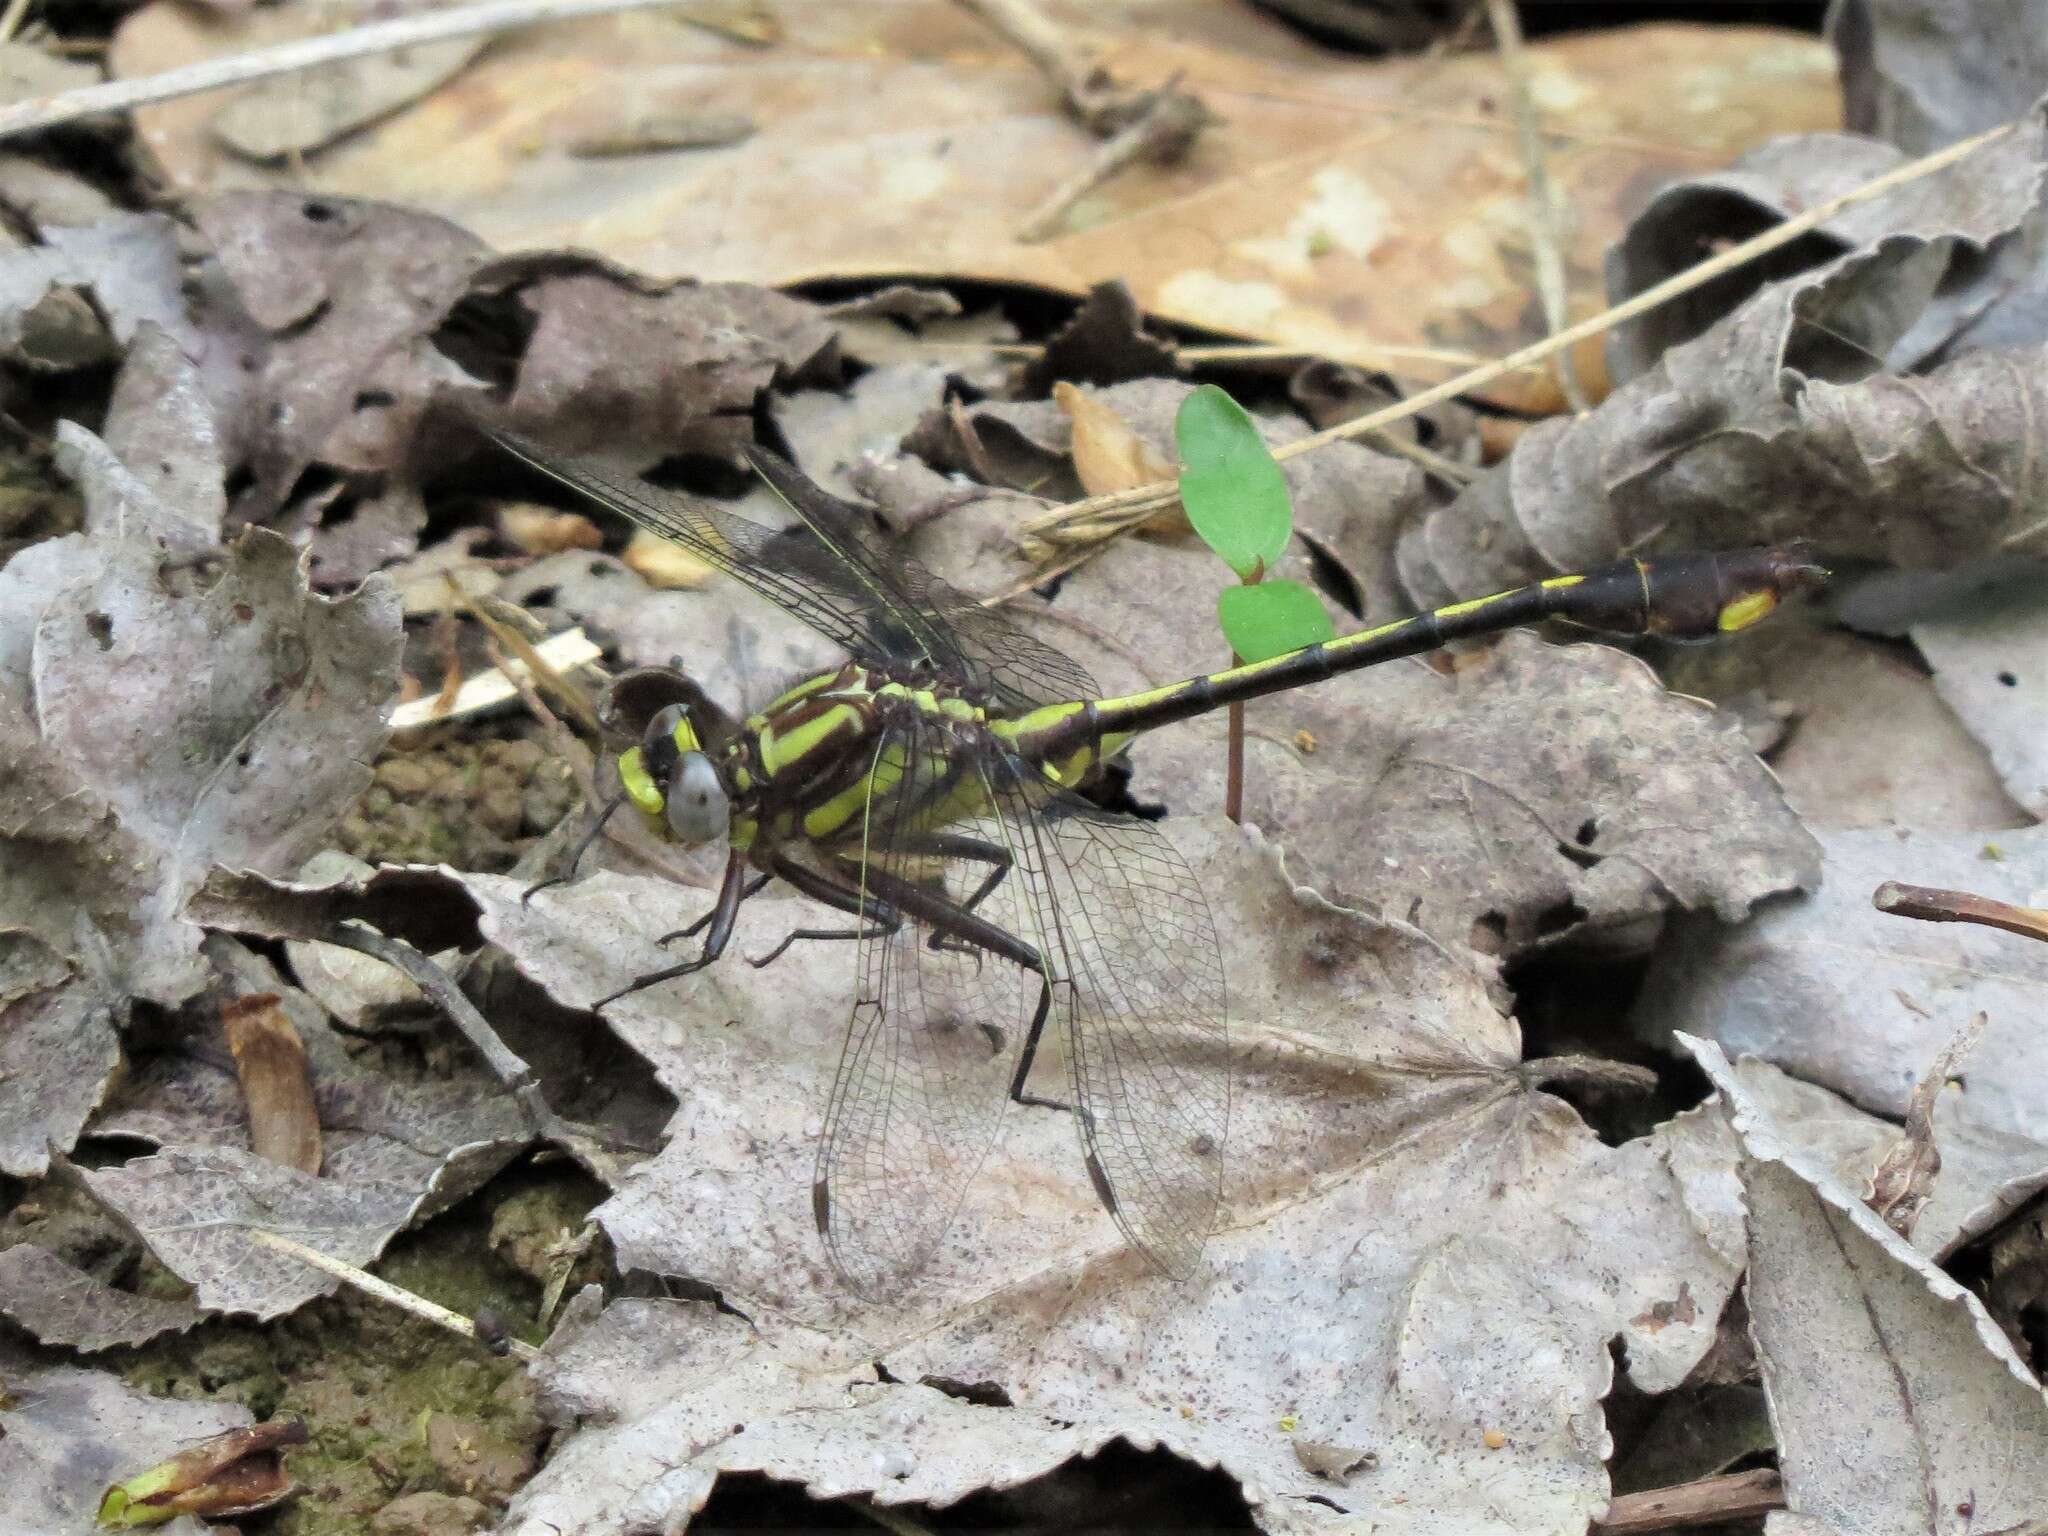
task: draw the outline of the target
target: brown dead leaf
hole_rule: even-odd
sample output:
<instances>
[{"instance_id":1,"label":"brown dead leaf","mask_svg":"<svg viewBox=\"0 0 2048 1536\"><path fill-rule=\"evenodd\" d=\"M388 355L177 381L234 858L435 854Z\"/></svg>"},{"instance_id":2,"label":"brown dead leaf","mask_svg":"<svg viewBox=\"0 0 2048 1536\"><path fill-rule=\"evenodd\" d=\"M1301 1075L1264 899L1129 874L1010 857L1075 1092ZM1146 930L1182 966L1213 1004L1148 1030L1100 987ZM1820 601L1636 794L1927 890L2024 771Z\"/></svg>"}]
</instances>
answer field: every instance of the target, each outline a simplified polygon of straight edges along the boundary
<instances>
[{"instance_id":1,"label":"brown dead leaf","mask_svg":"<svg viewBox=\"0 0 2048 1536\"><path fill-rule=\"evenodd\" d=\"M247 1105L251 1148L257 1155L309 1174L319 1174L322 1160L321 1129L304 1044L273 993L256 993L230 999L221 1006L222 1022Z\"/></svg>"},{"instance_id":2,"label":"brown dead leaf","mask_svg":"<svg viewBox=\"0 0 2048 1536\"><path fill-rule=\"evenodd\" d=\"M942 272L1077 291L1122 276L1147 311L1230 333L1284 341L1354 360L1370 341L1500 353L1537 336L1527 283L1526 177L1492 53L1362 60L1331 55L1236 0L1189 0L1161 27L1156 7L1127 0L1058 0L1047 12L1101 44L1100 60L1124 83L1155 87L1174 77L1225 119L1177 166L1134 165L1086 198L1056 237L1032 246L1015 239L1020 222L1091 160L1098 149L1029 60L946 0L805 8L781 45L760 50L650 12L509 35L441 91L319 154L323 190L415 204L455 219L501 249L583 246L655 274L786 282L819 277ZM1549 176L1575 217L1564 257L1576 299L1598 302L1601 254L1649 185L1788 132L1833 127L1839 117L1831 56L1816 39L1757 29L1672 25L1580 34L1529 47L1530 85L1549 136ZM707 112L749 117L760 130L744 142L678 154L591 162L547 143L553 124L633 82L657 79ZM123 79L236 51L318 23L321 11L287 7L223 25L161 0L126 19L111 48L112 72ZM289 176L226 156L207 130L214 107L201 97L138 111L139 140L175 190L282 185Z\"/></svg>"},{"instance_id":3,"label":"brown dead leaf","mask_svg":"<svg viewBox=\"0 0 2048 1536\"><path fill-rule=\"evenodd\" d=\"M1075 472L1086 495L1095 496L1174 478L1178 467L1150 446L1110 405L1062 380L1052 386L1052 400L1072 421L1071 451Z\"/></svg>"}]
</instances>

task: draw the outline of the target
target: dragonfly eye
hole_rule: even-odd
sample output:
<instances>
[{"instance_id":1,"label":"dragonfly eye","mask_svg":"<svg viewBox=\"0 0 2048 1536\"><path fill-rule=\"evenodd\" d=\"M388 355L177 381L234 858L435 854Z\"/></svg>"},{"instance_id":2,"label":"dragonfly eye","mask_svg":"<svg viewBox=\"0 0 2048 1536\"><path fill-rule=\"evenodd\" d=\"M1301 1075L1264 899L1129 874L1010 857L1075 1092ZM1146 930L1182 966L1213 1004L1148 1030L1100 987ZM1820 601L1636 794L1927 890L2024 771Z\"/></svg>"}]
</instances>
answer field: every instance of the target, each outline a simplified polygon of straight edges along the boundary
<instances>
[{"instance_id":1,"label":"dragonfly eye","mask_svg":"<svg viewBox=\"0 0 2048 1536\"><path fill-rule=\"evenodd\" d=\"M712 842L729 830L729 800L714 763L704 753L693 751L681 754L676 771L666 786L665 807L670 829L680 842L690 847Z\"/></svg>"}]
</instances>

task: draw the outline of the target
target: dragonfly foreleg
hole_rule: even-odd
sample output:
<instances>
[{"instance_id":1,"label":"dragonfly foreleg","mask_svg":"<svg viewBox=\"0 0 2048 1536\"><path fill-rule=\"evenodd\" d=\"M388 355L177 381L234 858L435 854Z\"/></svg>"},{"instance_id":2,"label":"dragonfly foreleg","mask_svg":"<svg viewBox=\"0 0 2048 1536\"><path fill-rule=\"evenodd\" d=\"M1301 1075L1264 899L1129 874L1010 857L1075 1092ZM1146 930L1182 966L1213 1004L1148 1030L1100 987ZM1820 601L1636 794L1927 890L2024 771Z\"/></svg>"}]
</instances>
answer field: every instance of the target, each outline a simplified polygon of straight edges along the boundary
<instances>
[{"instance_id":1,"label":"dragonfly foreleg","mask_svg":"<svg viewBox=\"0 0 2048 1536\"><path fill-rule=\"evenodd\" d=\"M691 974L711 964L721 956L729 943L741 904L748 894L746 854L735 851L729 856L717 902L710 915L710 927L699 955L690 961L639 976L627 985L593 1004L592 1011L597 1012L616 1000L669 980Z\"/></svg>"},{"instance_id":2,"label":"dragonfly foreleg","mask_svg":"<svg viewBox=\"0 0 2048 1536\"><path fill-rule=\"evenodd\" d=\"M716 905L687 927L672 931L660 937L656 942L664 946L679 939L691 937L704 929L715 917L717 909ZM751 899L774 877L770 874L762 873L742 891L741 900Z\"/></svg>"},{"instance_id":3,"label":"dragonfly foreleg","mask_svg":"<svg viewBox=\"0 0 2048 1536\"><path fill-rule=\"evenodd\" d=\"M524 906L541 890L571 881L582 858L602 831L607 821L625 800L625 792L622 787L618 793L610 797L593 823L576 844L565 872L541 881L529 887L522 893L521 902Z\"/></svg>"}]
</instances>

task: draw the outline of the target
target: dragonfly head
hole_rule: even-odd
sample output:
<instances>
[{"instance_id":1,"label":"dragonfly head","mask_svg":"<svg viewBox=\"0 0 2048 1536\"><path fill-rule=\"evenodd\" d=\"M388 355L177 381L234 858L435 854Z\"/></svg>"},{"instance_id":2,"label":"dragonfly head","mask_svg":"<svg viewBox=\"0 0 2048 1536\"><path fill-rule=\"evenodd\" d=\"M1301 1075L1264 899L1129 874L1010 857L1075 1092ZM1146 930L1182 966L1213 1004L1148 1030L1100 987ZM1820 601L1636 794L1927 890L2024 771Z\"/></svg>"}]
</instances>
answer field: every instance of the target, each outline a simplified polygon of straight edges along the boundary
<instances>
[{"instance_id":1,"label":"dragonfly head","mask_svg":"<svg viewBox=\"0 0 2048 1536\"><path fill-rule=\"evenodd\" d=\"M728 833L730 822L730 799L716 764L704 749L685 706L670 703L649 719L641 744L622 755L619 766L623 786L636 807L682 845L692 847L707 844Z\"/></svg>"}]
</instances>

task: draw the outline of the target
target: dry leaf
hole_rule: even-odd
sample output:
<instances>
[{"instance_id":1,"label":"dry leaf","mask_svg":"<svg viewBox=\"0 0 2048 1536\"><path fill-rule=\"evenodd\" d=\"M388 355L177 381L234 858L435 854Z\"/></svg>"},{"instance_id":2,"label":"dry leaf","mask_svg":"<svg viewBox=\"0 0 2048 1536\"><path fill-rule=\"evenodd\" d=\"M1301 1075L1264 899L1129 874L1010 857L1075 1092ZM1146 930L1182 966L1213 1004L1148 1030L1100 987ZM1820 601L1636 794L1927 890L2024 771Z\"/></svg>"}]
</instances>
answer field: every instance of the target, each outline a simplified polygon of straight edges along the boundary
<instances>
[{"instance_id":1,"label":"dry leaf","mask_svg":"<svg viewBox=\"0 0 2048 1536\"><path fill-rule=\"evenodd\" d=\"M1664 1041L1674 1029L1710 1039L1731 1053L1753 1053L1878 1113L1902 1118L1915 1083L1943 1050L1960 1020L1979 1010L1989 1014L1988 1030L1936 1112L1958 1126L2031 1144L2036 1166L2048 1167L2048 1041L2039 1025L2048 1004L2048 947L1972 925L1912 923L1873 910L1870 893L1886 879L1981 892L2023 904L2048 882L2048 828L1986 834L1919 834L1886 828L1850 831L1819 830L1825 879L1820 891L1771 905L1740 931L1689 920L1676 929L1654 963L1638 1004L1638 1023L1648 1037Z\"/></svg>"},{"instance_id":2,"label":"dry leaf","mask_svg":"<svg viewBox=\"0 0 2048 1536\"><path fill-rule=\"evenodd\" d=\"M310 1174L321 1172L321 1127L308 1074L305 1047L274 993L257 993L229 999L221 1009L224 1032L248 1108L251 1148L258 1156Z\"/></svg>"},{"instance_id":3,"label":"dry leaf","mask_svg":"<svg viewBox=\"0 0 2048 1536\"><path fill-rule=\"evenodd\" d=\"M539 555L559 553L570 550L593 550L602 547L603 535L594 523L580 513L568 513L526 503L509 503L498 507L496 519L499 532L523 553Z\"/></svg>"},{"instance_id":4,"label":"dry leaf","mask_svg":"<svg viewBox=\"0 0 2048 1536\"><path fill-rule=\"evenodd\" d=\"M476 36L423 44L348 60L255 83L218 108L210 124L215 137L231 151L257 161L280 161L317 151L435 91L459 74L487 45L489 38ZM342 19L330 15L329 26Z\"/></svg>"},{"instance_id":5,"label":"dry leaf","mask_svg":"<svg viewBox=\"0 0 2048 1536\"><path fill-rule=\"evenodd\" d=\"M2048 1406L2034 1377L1973 1295L1918 1253L1786 1138L1771 1115L1746 1095L1722 1053L1709 1042L1689 1041L1743 1142L1742 1182L1748 1208L1750 1309L1790 1511L1811 1521L1804 1530L1873 1536L1924 1536L1949 1528L1956 1510L1989 1530L2015 1527L2048 1506Z\"/></svg>"},{"instance_id":6,"label":"dry leaf","mask_svg":"<svg viewBox=\"0 0 2048 1536\"><path fill-rule=\"evenodd\" d=\"M1935 688L1985 750L2009 795L2038 819L2048 819L2048 681L2048 604L2042 601L2038 572L2031 593L2021 586L2008 591L2001 601L1984 601L1960 616L1914 624L1911 637L1933 670Z\"/></svg>"},{"instance_id":7,"label":"dry leaf","mask_svg":"<svg viewBox=\"0 0 2048 1536\"><path fill-rule=\"evenodd\" d=\"M2019 548L2045 526L2029 510L2040 434L2040 336L2016 354L1966 353L1917 378L1886 372L1886 359L1928 312L1951 268L2018 231L2037 207L2048 168L2048 129L2034 116L2017 132L1958 165L1859 206L1820 246L1843 253L1751 292L1768 273L1751 265L1729 285L1696 291L1696 312L1652 312L1661 328L1635 345L1645 367L1586 417L1543 421L1520 438L1509 461L1400 537L1402 579L1420 603L1484 593L1650 548L1721 548L1810 537L1834 556L1941 568L1999 548Z\"/></svg>"},{"instance_id":8,"label":"dry leaf","mask_svg":"<svg viewBox=\"0 0 2048 1536\"><path fill-rule=\"evenodd\" d=\"M914 4L810 8L783 45L763 52L648 13L507 36L450 86L322 155L325 190L415 204L461 222L501 249L586 247L654 273L783 283L813 277L935 272L1079 290L1121 276L1149 313L1356 358L1361 340L1497 354L1536 336L1527 290L1526 182L1492 52L1364 61L1319 50L1271 18L1225 0L1177 4L1170 29L1152 4L1059 4L1053 14L1108 49L1119 79L1155 86L1173 78L1228 120L1177 167L1136 166L1092 193L1057 237L1033 246L1015 240L1018 224L1095 155L1098 141L1075 125L1038 70L958 6L924 0ZM1565 256L1583 298L1592 299L1602 250L1647 185L1783 133L1834 126L1838 108L1830 55L1813 39L1753 28L1663 26L1571 35L1528 48L1532 85L1550 131L1548 175L1575 216ZM592 162L546 146L551 124L641 80L759 125L745 142L681 154ZM205 24L167 0L128 16L114 39L112 71L124 79L243 49L314 21L289 9L236 25ZM202 98L141 109L138 136L169 183L189 193L282 182L283 175L223 156L206 131L214 107Z\"/></svg>"},{"instance_id":9,"label":"dry leaf","mask_svg":"<svg viewBox=\"0 0 2048 1536\"><path fill-rule=\"evenodd\" d=\"M40 1171L49 1141L67 1149L114 1067L111 1027L131 995L175 1006L203 984L198 930L178 915L185 897L215 863L287 869L306 855L369 779L363 763L387 733L380 710L395 689L398 641L394 597L378 587L333 604L309 596L289 545L254 529L232 551L218 580L200 595L166 576L161 558L143 543L78 534L23 553L0 578L0 844L0 927L31 935L64 967L64 979L8 1001L8 1040L36 1057L0 1088L7 1167ZM53 1031L67 1042L59 1051L31 1045Z\"/></svg>"},{"instance_id":10,"label":"dry leaf","mask_svg":"<svg viewBox=\"0 0 2048 1536\"><path fill-rule=\"evenodd\" d=\"M1896 646L1843 630L1812 609L1781 613L1734 644L1688 648L1670 657L1663 671L1671 688L1735 708L1745 695L1763 697L1771 714L1789 710L1792 724L1787 738L1770 750L1770 761L1792 808L1810 823L1839 827L1907 826L1923 832L1989 830L2028 825L2028 815L2008 796L1984 751L1942 700L1927 672Z\"/></svg>"},{"instance_id":11,"label":"dry leaf","mask_svg":"<svg viewBox=\"0 0 2048 1536\"><path fill-rule=\"evenodd\" d=\"M1109 405L1063 381L1052 386L1052 401L1072 422L1070 448L1075 472L1085 495L1096 496L1175 478L1178 464L1154 451Z\"/></svg>"},{"instance_id":12,"label":"dry leaf","mask_svg":"<svg viewBox=\"0 0 2048 1536\"><path fill-rule=\"evenodd\" d=\"M714 568L673 541L636 529L621 556L621 562L655 589L696 589L704 587L717 574Z\"/></svg>"},{"instance_id":13,"label":"dry leaf","mask_svg":"<svg viewBox=\"0 0 2048 1536\"><path fill-rule=\"evenodd\" d=\"M1911 1242L1918 1221L1933 1195L1944 1163L1935 1135L1934 1118L1935 1104L1988 1022L1988 1015L1980 1011L1962 1026L1913 1089L1908 1104L1902 1136L1886 1152L1873 1173L1865 1195L1866 1202L1900 1236Z\"/></svg>"},{"instance_id":14,"label":"dry leaf","mask_svg":"<svg viewBox=\"0 0 2048 1536\"><path fill-rule=\"evenodd\" d=\"M0 1345L0 1379L5 1381L5 1434L0 1436L0 1484L14 1509L37 1511L42 1529L79 1533L92 1532L100 1497L110 1481L137 1465L148 1465L177 1453L203 1437L249 1425L254 1416L239 1403L162 1399L128 1386L114 1372L44 1364L11 1345ZM196 1536L204 1527L173 1525L166 1536Z\"/></svg>"},{"instance_id":15,"label":"dry leaf","mask_svg":"<svg viewBox=\"0 0 2048 1536\"><path fill-rule=\"evenodd\" d=\"M888 1503L948 1503L978 1488L1012 1485L1122 1435L1222 1466L1286 1529L1340 1528L1366 1511L1394 1532L1450 1517L1467 1531L1577 1531L1605 1499L1597 1400L1607 1384L1604 1338L1619 1330L1640 1383L1675 1386L1709 1345L1737 1269L1721 1255L1741 1242L1731 1214L1695 1204L1658 1138L1607 1150L1519 1067L1514 1026L1490 1008L1478 979L1415 930L1338 911L1282 881L1258 841L1209 818L1166 821L1216 910L1233 988L1235 1091L1227 1150L1229 1212L1188 1285L1161 1280L1120 1242L1079 1168L1067 1115L1017 1109L919 1293L886 1307L857 1302L824 1267L808 1192L824 1092L849 1012L850 956L801 946L765 972L732 965L612 1004L607 1018L681 1095L667 1150L597 1213L627 1266L705 1282L752 1323L692 1304L626 1302L567 1350L550 1384L564 1412L616 1421L569 1442L522 1494L507 1529L614 1531L688 1510L720 1470L746 1468ZM563 1001L582 1005L665 955L650 942L704 901L660 882L604 875L521 902L515 882L467 876L488 933ZM754 954L817 914L806 902L764 894L742 910L735 951ZM1312 1442L1369 1448L1377 1459L1339 1486L1303 1465L1281 1420ZM622 1486L647 1494L628 1518L614 1500ZM982 1383L971 1400L921 1383ZM1299 1327L1310 1316L1322 1345L1304 1356Z\"/></svg>"},{"instance_id":16,"label":"dry leaf","mask_svg":"<svg viewBox=\"0 0 2048 1536\"><path fill-rule=\"evenodd\" d=\"M76 1268L47 1250L27 1242L0 1251L0 1308L11 1321L42 1343L93 1353L109 1348L140 1345L167 1332L186 1330L202 1319L202 1311L190 1302L146 1296L117 1289Z\"/></svg>"}]
</instances>

